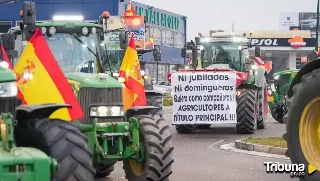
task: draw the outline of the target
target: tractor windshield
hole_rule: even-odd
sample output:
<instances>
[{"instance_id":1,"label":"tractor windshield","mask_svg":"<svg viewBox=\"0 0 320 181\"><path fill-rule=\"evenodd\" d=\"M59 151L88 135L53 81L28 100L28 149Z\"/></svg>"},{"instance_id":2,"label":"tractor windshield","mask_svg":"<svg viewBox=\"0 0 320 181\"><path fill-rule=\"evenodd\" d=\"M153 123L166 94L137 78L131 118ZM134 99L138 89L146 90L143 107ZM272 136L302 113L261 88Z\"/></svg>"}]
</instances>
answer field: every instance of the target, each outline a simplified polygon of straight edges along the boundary
<instances>
[{"instance_id":1,"label":"tractor windshield","mask_svg":"<svg viewBox=\"0 0 320 181\"><path fill-rule=\"evenodd\" d=\"M244 67L244 61L249 55L248 50L243 50L239 51L238 46L241 44L230 42L231 43L225 42L216 42L212 43L207 43L203 44L204 50L203 58L202 63L204 68L208 68L217 66L217 64L222 64L238 71L241 71Z\"/></svg>"},{"instance_id":2,"label":"tractor windshield","mask_svg":"<svg viewBox=\"0 0 320 181\"><path fill-rule=\"evenodd\" d=\"M125 51L126 50L115 50L109 49L108 44L107 47L106 54L109 61L104 61L104 69L106 70L110 70L114 72L118 72L122 63L124 57Z\"/></svg>"},{"instance_id":3,"label":"tractor windshield","mask_svg":"<svg viewBox=\"0 0 320 181\"><path fill-rule=\"evenodd\" d=\"M92 73L96 72L97 67L96 60L96 55L95 57L96 52L101 56L101 47L99 41L98 35L90 34L89 36L79 35L68 33L57 33L51 36L44 35L46 39L51 51L61 68L64 73L67 73L79 71L83 72Z\"/></svg>"},{"instance_id":4,"label":"tractor windshield","mask_svg":"<svg viewBox=\"0 0 320 181\"><path fill-rule=\"evenodd\" d=\"M73 33L60 33L58 32L53 35L49 36L45 34L45 39L46 39L50 49L63 72L68 73L80 71L83 72L92 73L96 72L97 67L96 64L96 50L101 57L102 53L102 49L100 45L98 35L91 34L88 36L72 34ZM21 34L18 34L16 41L16 49L21 56ZM14 59L14 64L18 63L17 62L18 58Z\"/></svg>"}]
</instances>

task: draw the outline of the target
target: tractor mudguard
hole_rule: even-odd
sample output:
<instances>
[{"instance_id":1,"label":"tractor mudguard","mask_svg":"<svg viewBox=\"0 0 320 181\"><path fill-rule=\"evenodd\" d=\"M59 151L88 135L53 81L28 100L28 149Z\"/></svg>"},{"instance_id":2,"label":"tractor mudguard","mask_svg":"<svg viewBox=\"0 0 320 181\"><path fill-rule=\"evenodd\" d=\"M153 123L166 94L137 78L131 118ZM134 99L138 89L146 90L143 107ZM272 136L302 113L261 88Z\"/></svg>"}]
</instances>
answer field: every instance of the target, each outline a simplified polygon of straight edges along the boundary
<instances>
[{"instance_id":1,"label":"tractor mudguard","mask_svg":"<svg viewBox=\"0 0 320 181\"><path fill-rule=\"evenodd\" d=\"M150 111L157 109L158 109L158 107L152 106L134 106L132 107L126 111L126 117L129 118L134 116L135 115L148 115Z\"/></svg>"},{"instance_id":2,"label":"tractor mudguard","mask_svg":"<svg viewBox=\"0 0 320 181\"><path fill-rule=\"evenodd\" d=\"M22 119L26 120L33 119L37 118L38 119L48 118L52 113L59 109L64 108L71 108L72 106L68 104L40 104L36 105L22 105L17 107L16 110L16 120L22 120Z\"/></svg>"},{"instance_id":3,"label":"tractor mudguard","mask_svg":"<svg viewBox=\"0 0 320 181\"><path fill-rule=\"evenodd\" d=\"M293 88L297 83L301 82L301 80L302 76L311 72L316 69L319 69L320 67L320 59L318 59L313 61L312 61L308 63L304 66L299 71L294 78L288 90L288 96L289 98L292 97L293 93Z\"/></svg>"}]
</instances>

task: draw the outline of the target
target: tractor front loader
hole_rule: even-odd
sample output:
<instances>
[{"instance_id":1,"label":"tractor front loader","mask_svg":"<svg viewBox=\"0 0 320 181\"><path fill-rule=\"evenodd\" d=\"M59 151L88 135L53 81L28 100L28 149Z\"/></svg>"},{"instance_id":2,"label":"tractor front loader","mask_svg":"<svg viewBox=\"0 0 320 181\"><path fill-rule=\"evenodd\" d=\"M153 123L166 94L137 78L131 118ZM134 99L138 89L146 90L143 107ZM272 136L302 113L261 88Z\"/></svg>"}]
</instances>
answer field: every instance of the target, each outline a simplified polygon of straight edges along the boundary
<instances>
[{"instance_id":1,"label":"tractor front loader","mask_svg":"<svg viewBox=\"0 0 320 181\"><path fill-rule=\"evenodd\" d=\"M16 129L28 127L32 129L38 128L40 130L37 134L43 134L42 130L50 131L46 135L54 135L56 139L49 137L46 142L49 144L44 148L53 145L49 143L59 142L58 136L69 133L68 140L72 141L74 137L84 134L81 139L85 142L75 141L73 143L89 149L85 152L79 152L80 156L74 155L75 158L83 161L85 168L80 169L90 178L82 177L70 177L70 179L76 178L88 181L93 180L93 173L97 177L107 177L114 169L114 164L118 161L123 161L123 165L126 175L126 179L130 181L159 180L168 180L172 172L171 167L173 160L172 154L173 150L172 137L170 133L169 128L164 119L158 116L149 115L154 110L158 110L158 107L152 106L131 107L128 111L124 111L123 94L123 84L118 81L114 67L114 65L108 58L107 50L108 46L104 40L104 35L110 31L118 31L116 30L106 30L100 22L91 23L69 19L66 15L64 20L35 23L35 19L34 2L24 2L25 9L23 11L23 15L24 23L17 27L13 28L8 32L17 35L16 44L22 45L19 41L20 37L26 41L30 38L37 27L41 29L44 37L61 69L71 86L83 110L84 117L71 123L57 120L49 121L45 120L39 123L35 120L28 124L19 123L14 127ZM119 39L122 47L128 47L128 32L120 30L119 35ZM63 127L65 131L57 135L55 130ZM65 172L71 172L69 166L61 166ZM50 124L54 125L55 129L50 130L45 127ZM55 157L59 163L62 158L58 153ZM104 14L103 21L107 20L109 14ZM63 162L58 164L60 165L69 162ZM23 142L22 147L28 143ZM78 171L75 168L71 171Z\"/></svg>"}]
</instances>

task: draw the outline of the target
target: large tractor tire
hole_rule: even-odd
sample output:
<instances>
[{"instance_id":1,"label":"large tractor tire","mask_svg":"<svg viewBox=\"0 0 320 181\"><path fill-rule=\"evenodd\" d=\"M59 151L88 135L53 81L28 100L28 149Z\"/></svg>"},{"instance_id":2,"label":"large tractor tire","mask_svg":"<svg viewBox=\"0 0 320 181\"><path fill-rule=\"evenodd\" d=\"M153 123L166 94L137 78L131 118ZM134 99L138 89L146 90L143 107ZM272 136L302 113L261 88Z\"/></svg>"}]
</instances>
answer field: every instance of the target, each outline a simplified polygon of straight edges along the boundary
<instances>
[{"instance_id":1,"label":"large tractor tire","mask_svg":"<svg viewBox=\"0 0 320 181\"><path fill-rule=\"evenodd\" d=\"M109 161L102 163L101 163L93 166L96 168L96 177L98 178L102 178L110 175L113 170L114 172L114 166L117 161Z\"/></svg>"},{"instance_id":2,"label":"large tractor tire","mask_svg":"<svg viewBox=\"0 0 320 181\"><path fill-rule=\"evenodd\" d=\"M258 103L259 111L257 123L257 127L258 129L262 129L266 128L267 124L268 105L267 93L267 89L265 88L258 90Z\"/></svg>"},{"instance_id":3,"label":"large tractor tire","mask_svg":"<svg viewBox=\"0 0 320 181\"><path fill-rule=\"evenodd\" d=\"M87 138L80 130L77 126L72 123L56 119L45 118L40 120L22 120L15 127L15 138L17 146L34 147L42 151L48 155L56 159L58 163L58 169L52 176L51 181L94 181L94 177L96 172L92 164L92 154L87 145Z\"/></svg>"},{"instance_id":4,"label":"large tractor tire","mask_svg":"<svg viewBox=\"0 0 320 181\"><path fill-rule=\"evenodd\" d=\"M306 172L304 177L301 177L301 180L306 181L320 181L320 175L319 171L317 171L310 175L307 172L309 163L310 164L320 171L320 137L318 132L320 125L320 119L319 115L320 105L320 69L316 69L311 73L309 73L303 76L300 82L293 87L293 96L288 99L288 112L284 118L284 122L286 123L286 133L282 136L287 142L288 147L287 156L289 156L293 164L305 164L306 168Z\"/></svg>"},{"instance_id":5,"label":"large tractor tire","mask_svg":"<svg viewBox=\"0 0 320 181\"><path fill-rule=\"evenodd\" d=\"M163 96L159 94L158 96L158 94L154 95L150 94L147 94L147 106L154 106L158 108L156 109L154 109L150 110L148 114L152 116L157 116L162 117L163 115Z\"/></svg>"},{"instance_id":6,"label":"large tractor tire","mask_svg":"<svg viewBox=\"0 0 320 181\"><path fill-rule=\"evenodd\" d=\"M258 107L257 94L257 90L253 89L241 89L240 92L241 92L239 96L238 95L237 104L238 104L237 109L237 121L236 128L238 133L243 134L250 134L254 133L257 128Z\"/></svg>"},{"instance_id":7,"label":"large tractor tire","mask_svg":"<svg viewBox=\"0 0 320 181\"><path fill-rule=\"evenodd\" d=\"M137 161L133 159L124 160L123 162L126 175L126 179L129 181L169 181L169 177L172 173L172 163L174 162L172 154L173 150L172 135L170 134L169 127L162 118L156 120L152 117L143 115L137 117L140 125L140 144L144 145L145 155L146 160L141 162Z\"/></svg>"},{"instance_id":8,"label":"large tractor tire","mask_svg":"<svg viewBox=\"0 0 320 181\"><path fill-rule=\"evenodd\" d=\"M176 125L175 128L176 126L176 130L178 134L191 134L195 132L197 128L197 125Z\"/></svg>"}]
</instances>

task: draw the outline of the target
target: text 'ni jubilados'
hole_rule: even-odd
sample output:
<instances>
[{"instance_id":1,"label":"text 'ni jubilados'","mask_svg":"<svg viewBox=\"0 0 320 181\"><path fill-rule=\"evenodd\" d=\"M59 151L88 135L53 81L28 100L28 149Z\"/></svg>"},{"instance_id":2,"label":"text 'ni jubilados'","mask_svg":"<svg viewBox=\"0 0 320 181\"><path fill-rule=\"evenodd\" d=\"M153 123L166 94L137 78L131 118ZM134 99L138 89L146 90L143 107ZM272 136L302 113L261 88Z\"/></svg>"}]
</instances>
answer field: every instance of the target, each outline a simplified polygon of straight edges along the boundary
<instances>
[{"instance_id":1,"label":"text 'ni jubilados'","mask_svg":"<svg viewBox=\"0 0 320 181\"><path fill-rule=\"evenodd\" d=\"M183 73L176 73L172 74L173 98L173 124L201 124L227 123L236 123L236 72L199 72L195 73L187 72Z\"/></svg>"}]
</instances>

